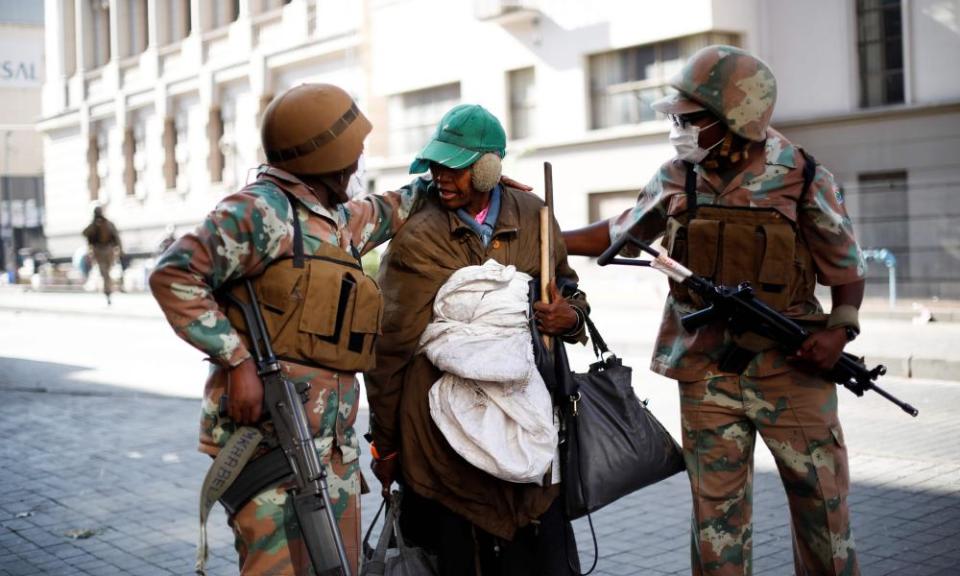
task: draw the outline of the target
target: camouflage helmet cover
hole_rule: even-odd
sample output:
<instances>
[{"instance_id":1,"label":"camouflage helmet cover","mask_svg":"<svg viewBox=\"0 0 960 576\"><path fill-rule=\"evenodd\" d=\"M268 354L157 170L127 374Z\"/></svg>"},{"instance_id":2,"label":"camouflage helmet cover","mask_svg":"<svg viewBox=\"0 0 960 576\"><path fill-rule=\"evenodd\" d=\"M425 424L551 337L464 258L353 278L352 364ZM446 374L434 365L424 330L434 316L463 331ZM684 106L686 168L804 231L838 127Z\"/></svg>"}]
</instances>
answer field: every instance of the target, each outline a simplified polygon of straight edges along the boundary
<instances>
[{"instance_id":1,"label":"camouflage helmet cover","mask_svg":"<svg viewBox=\"0 0 960 576\"><path fill-rule=\"evenodd\" d=\"M776 80L770 67L760 59L739 48L722 45L712 45L699 50L686 63L678 75L673 78L670 84L679 92L654 103L652 108L663 113L685 113L682 109L689 108L692 100L716 115L736 134L752 141L763 141L766 137L766 130L773 112L777 93Z\"/></svg>"}]
</instances>

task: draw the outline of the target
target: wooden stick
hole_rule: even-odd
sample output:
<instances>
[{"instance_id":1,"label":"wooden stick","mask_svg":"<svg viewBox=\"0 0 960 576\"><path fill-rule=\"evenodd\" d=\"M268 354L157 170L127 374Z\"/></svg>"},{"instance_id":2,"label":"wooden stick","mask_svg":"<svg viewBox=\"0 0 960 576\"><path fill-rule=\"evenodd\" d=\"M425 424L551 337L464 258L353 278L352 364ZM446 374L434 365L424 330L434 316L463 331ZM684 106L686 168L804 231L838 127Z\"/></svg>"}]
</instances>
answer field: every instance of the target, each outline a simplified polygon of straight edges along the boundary
<instances>
[{"instance_id":1,"label":"wooden stick","mask_svg":"<svg viewBox=\"0 0 960 576\"><path fill-rule=\"evenodd\" d=\"M545 196L545 206L540 209L540 277L541 301L548 304L550 303L549 285L552 279L554 268L552 228L553 216L553 196L552 165L548 162L544 162ZM544 343L548 350L552 350L552 340L551 336L543 335Z\"/></svg>"},{"instance_id":2,"label":"wooden stick","mask_svg":"<svg viewBox=\"0 0 960 576\"><path fill-rule=\"evenodd\" d=\"M541 301L548 304L550 303L550 296L548 288L550 280L550 261L551 243L550 238L551 234L550 209L545 206L540 209L540 279ZM544 333L543 337L544 343L548 350L552 350L552 338Z\"/></svg>"}]
</instances>

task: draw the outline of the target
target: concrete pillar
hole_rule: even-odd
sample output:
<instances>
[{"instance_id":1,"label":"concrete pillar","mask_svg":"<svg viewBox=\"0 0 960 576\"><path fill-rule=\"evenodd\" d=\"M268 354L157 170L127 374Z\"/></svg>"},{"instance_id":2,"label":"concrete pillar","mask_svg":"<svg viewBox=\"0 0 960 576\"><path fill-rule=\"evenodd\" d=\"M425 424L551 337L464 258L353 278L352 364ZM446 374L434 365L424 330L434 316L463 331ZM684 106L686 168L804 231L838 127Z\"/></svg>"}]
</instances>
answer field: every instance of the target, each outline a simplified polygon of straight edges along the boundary
<instances>
[{"instance_id":1,"label":"concrete pillar","mask_svg":"<svg viewBox=\"0 0 960 576\"><path fill-rule=\"evenodd\" d=\"M114 62L120 59L122 54L121 49L122 46L120 37L122 29L121 25L119 0L109 0L109 31L110 53L109 61Z\"/></svg>"},{"instance_id":2,"label":"concrete pillar","mask_svg":"<svg viewBox=\"0 0 960 576\"><path fill-rule=\"evenodd\" d=\"M66 91L67 81L66 64L64 60L64 43L70 38L65 32L65 18L62 0L45 0L44 9L44 21L45 81L42 91L42 109L44 115L52 115L66 108Z\"/></svg>"},{"instance_id":3,"label":"concrete pillar","mask_svg":"<svg viewBox=\"0 0 960 576\"><path fill-rule=\"evenodd\" d=\"M159 39L161 19L161 15L159 7L159 0L147 0L147 50L155 50L160 44ZM167 15L163 14L164 18Z\"/></svg>"},{"instance_id":4,"label":"concrete pillar","mask_svg":"<svg viewBox=\"0 0 960 576\"><path fill-rule=\"evenodd\" d=\"M91 64L93 60L94 49L92 45L91 22L90 23L91 15L85 4L84 0L74 0L75 18L75 29L77 53L77 69L78 75L82 76L83 72L91 68Z\"/></svg>"}]
</instances>

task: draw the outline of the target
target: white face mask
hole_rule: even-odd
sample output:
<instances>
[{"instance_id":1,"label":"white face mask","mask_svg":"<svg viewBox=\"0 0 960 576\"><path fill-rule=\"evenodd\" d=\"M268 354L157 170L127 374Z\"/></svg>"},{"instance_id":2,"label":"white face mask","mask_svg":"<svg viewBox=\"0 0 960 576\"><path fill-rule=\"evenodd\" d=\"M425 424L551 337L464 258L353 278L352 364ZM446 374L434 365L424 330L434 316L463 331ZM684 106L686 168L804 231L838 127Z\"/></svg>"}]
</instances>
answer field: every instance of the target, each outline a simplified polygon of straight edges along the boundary
<instances>
[{"instance_id":1,"label":"white face mask","mask_svg":"<svg viewBox=\"0 0 960 576\"><path fill-rule=\"evenodd\" d=\"M365 162L365 157L362 153L358 159L357 170L351 175L347 186L346 193L348 200L352 200L358 198L367 194L367 184Z\"/></svg>"},{"instance_id":2,"label":"white face mask","mask_svg":"<svg viewBox=\"0 0 960 576\"><path fill-rule=\"evenodd\" d=\"M707 153L722 142L722 137L718 142L706 149L699 147L699 135L701 131L706 130L720 122L718 120L702 128L693 124L689 124L682 128L675 124L672 126L669 137L669 141L674 147L677 153L677 157L682 160L691 162L695 164L700 162L709 154Z\"/></svg>"}]
</instances>

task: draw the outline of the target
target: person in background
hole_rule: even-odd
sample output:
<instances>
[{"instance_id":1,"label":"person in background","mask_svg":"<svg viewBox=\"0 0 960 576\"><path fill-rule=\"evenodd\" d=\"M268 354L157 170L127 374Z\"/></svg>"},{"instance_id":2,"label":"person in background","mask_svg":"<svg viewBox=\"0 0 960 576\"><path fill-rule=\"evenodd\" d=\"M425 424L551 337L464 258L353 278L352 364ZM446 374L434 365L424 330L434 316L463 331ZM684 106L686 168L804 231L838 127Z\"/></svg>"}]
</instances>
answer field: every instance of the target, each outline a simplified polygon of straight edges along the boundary
<instances>
[{"instance_id":1,"label":"person in background","mask_svg":"<svg viewBox=\"0 0 960 576\"><path fill-rule=\"evenodd\" d=\"M110 272L118 257L122 256L122 246L118 230L114 224L104 216L102 208L98 206L94 208L92 222L81 232L87 241L101 275L103 284L103 289L108 305L111 303L111 295L113 288Z\"/></svg>"}]
</instances>

